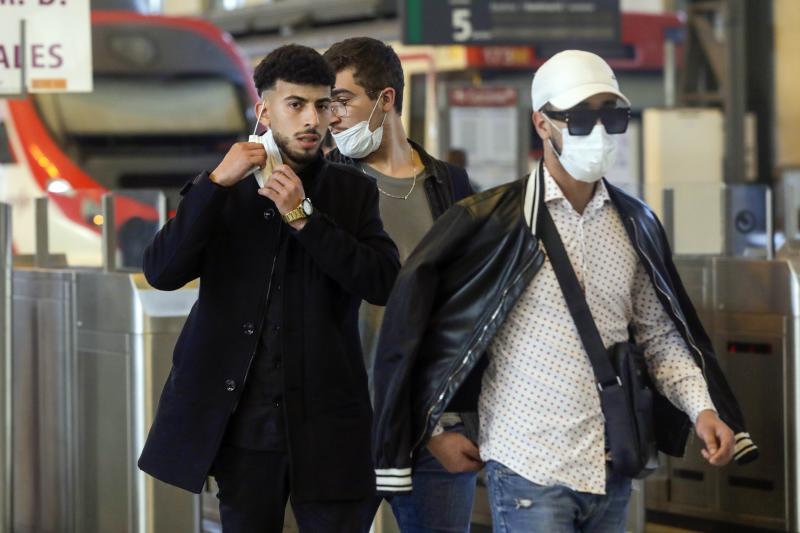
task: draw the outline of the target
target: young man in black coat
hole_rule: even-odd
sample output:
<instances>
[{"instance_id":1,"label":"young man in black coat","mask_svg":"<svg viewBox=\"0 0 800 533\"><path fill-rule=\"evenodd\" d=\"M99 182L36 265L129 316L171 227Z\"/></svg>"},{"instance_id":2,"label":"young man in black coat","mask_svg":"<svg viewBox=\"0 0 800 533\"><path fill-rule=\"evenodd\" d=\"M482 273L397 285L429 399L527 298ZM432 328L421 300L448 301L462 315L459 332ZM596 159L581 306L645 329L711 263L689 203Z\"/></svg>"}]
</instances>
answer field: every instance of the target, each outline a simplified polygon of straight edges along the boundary
<instances>
[{"instance_id":1,"label":"young man in black coat","mask_svg":"<svg viewBox=\"0 0 800 533\"><path fill-rule=\"evenodd\" d=\"M201 174L185 187L176 217L168 222L145 252L144 269L148 281L159 290L174 290L199 276L201 292L175 348L173 364L139 466L158 479L198 493L210 473L218 480L221 519L225 533L282 531L285 504L290 494L301 531L349 533L368 530L376 504L370 445L371 408L356 319L361 300L384 305L399 269L398 251L384 231L378 212L378 192L373 181L358 171L323 160L320 145L330 122L330 92L336 76L316 50L291 44L271 52L255 70L254 81L263 99L255 109L262 123L271 129L261 143L236 143L213 172ZM261 189L250 170L259 166L265 179Z\"/></svg>"}]
</instances>

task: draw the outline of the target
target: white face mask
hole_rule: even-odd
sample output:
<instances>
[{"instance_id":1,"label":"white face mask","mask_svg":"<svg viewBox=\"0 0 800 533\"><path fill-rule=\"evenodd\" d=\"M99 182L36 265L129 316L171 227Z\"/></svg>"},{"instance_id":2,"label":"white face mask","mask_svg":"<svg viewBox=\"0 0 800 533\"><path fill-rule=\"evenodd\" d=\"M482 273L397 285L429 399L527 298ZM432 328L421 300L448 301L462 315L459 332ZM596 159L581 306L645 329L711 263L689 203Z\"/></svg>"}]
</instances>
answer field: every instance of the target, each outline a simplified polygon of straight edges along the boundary
<instances>
[{"instance_id":1,"label":"white face mask","mask_svg":"<svg viewBox=\"0 0 800 533\"><path fill-rule=\"evenodd\" d=\"M370 133L369 123L382 97L382 92L378 98L368 119L357 124L339 133L331 133L341 154L354 159L361 159L376 151L381 146L383 131L383 123L385 122L386 114L384 116L380 126Z\"/></svg>"},{"instance_id":2,"label":"white face mask","mask_svg":"<svg viewBox=\"0 0 800 533\"><path fill-rule=\"evenodd\" d=\"M596 124L588 136L576 136L570 135L566 127L560 130L562 135L562 147L560 155L549 138L548 140L561 164L570 175L577 180L589 183L594 183L601 179L616 161L617 145L615 139L605 131L605 127L601 124ZM546 114L544 116L553 126L557 127Z\"/></svg>"},{"instance_id":3,"label":"white face mask","mask_svg":"<svg viewBox=\"0 0 800 533\"><path fill-rule=\"evenodd\" d=\"M271 129L261 136L254 134L257 130L261 115L259 114L253 134L249 136L249 142L261 143L264 146L267 156L266 164L262 170L255 166L252 172L261 189L264 187L269 179L275 167L283 164L282 157L273 136L273 132ZM263 113L264 106L262 106L261 113Z\"/></svg>"}]
</instances>

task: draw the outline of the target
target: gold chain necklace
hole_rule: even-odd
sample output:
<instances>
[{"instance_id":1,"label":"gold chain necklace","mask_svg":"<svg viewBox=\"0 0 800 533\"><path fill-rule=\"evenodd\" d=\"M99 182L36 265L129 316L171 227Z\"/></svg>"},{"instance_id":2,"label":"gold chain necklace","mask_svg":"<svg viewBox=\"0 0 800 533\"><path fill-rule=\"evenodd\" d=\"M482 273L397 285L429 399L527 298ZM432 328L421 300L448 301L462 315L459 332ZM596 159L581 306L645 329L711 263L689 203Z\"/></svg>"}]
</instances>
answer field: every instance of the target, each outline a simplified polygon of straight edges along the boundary
<instances>
[{"instance_id":1,"label":"gold chain necklace","mask_svg":"<svg viewBox=\"0 0 800 533\"><path fill-rule=\"evenodd\" d=\"M390 198L402 200L407 200L413 192L415 187L418 175L414 161L414 151L412 146L411 151L411 157L413 178L412 185L408 193L403 196L390 194L382 189L377 185L379 192ZM361 163L361 169L366 175L366 171L364 169L364 163Z\"/></svg>"}]
</instances>

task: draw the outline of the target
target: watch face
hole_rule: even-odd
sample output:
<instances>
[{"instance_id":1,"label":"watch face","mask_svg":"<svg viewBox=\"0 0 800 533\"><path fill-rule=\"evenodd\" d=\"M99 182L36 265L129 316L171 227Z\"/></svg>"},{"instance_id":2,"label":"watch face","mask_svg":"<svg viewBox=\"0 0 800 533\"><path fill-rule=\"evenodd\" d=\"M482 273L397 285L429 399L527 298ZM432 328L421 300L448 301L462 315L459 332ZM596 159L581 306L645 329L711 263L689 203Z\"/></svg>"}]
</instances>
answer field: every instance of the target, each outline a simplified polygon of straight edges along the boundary
<instances>
[{"instance_id":1,"label":"watch face","mask_svg":"<svg viewBox=\"0 0 800 533\"><path fill-rule=\"evenodd\" d=\"M302 205L303 210L306 216L311 216L313 212L313 207L311 203L310 199L307 198L303 200Z\"/></svg>"}]
</instances>

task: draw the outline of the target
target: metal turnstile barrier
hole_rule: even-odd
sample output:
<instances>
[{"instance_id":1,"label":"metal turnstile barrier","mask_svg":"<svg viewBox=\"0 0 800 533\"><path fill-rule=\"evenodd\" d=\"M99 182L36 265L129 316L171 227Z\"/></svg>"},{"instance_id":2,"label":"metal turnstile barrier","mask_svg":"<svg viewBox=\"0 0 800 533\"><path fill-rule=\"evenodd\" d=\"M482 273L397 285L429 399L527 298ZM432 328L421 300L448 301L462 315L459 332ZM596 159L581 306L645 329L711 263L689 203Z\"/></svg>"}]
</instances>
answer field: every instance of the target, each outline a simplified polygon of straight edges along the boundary
<instances>
[{"instance_id":1,"label":"metal turnstile barrier","mask_svg":"<svg viewBox=\"0 0 800 533\"><path fill-rule=\"evenodd\" d=\"M113 253L106 254L113 263L102 269L18 267L13 271L13 364L14 380L13 514L14 530L32 533L104 533L111 532L150 533L200 533L201 513L200 497L154 480L137 469L136 463L153 417L160 393L169 372L173 347L186 317L197 296L197 284L167 294L150 288L141 273L117 272ZM113 213L107 211L105 220L114 220Z\"/></svg>"},{"instance_id":2,"label":"metal turnstile barrier","mask_svg":"<svg viewBox=\"0 0 800 533\"><path fill-rule=\"evenodd\" d=\"M70 370L74 359L73 308L73 277L69 272L23 271L15 269L13 276L13 343L12 348L13 408L13 514L14 530L41 532L56 531L59 526L66 532L76 531L72 528L75 495L72 457L75 451L74 425L71 421L74 387L69 387L70 377L64 373Z\"/></svg>"},{"instance_id":3,"label":"metal turnstile barrier","mask_svg":"<svg viewBox=\"0 0 800 533\"><path fill-rule=\"evenodd\" d=\"M0 533L11 533L12 484L11 451L11 378L10 368L12 341L11 312L12 242L11 207L0 202Z\"/></svg>"},{"instance_id":4,"label":"metal turnstile barrier","mask_svg":"<svg viewBox=\"0 0 800 533\"><path fill-rule=\"evenodd\" d=\"M773 261L709 256L676 258L676 263L689 294L712 340L721 365L740 403L752 437L760 449L760 459L749 465L720 468L710 467L701 457L699 440L693 436L683 459L662 457L662 469L647 481L646 510L669 516L689 517L780 531L800 531L800 504L798 452L798 423L800 419L800 379L798 335L800 331L800 293L795 262L792 258Z\"/></svg>"}]
</instances>

